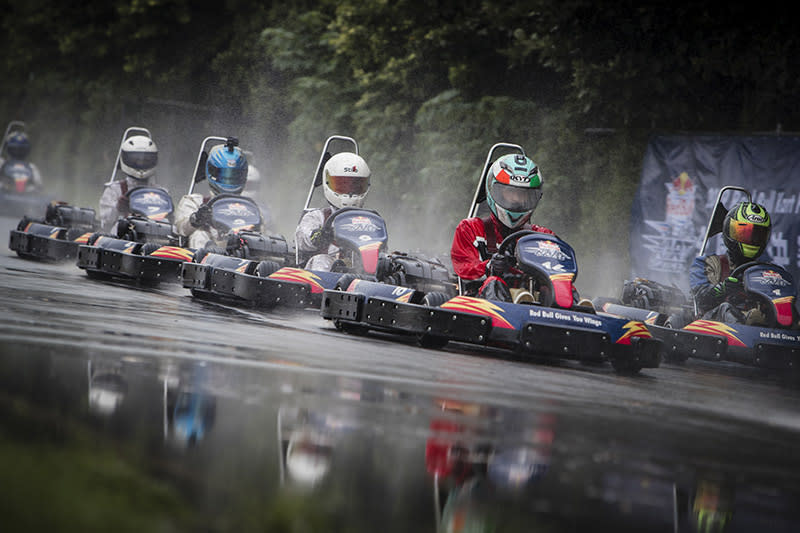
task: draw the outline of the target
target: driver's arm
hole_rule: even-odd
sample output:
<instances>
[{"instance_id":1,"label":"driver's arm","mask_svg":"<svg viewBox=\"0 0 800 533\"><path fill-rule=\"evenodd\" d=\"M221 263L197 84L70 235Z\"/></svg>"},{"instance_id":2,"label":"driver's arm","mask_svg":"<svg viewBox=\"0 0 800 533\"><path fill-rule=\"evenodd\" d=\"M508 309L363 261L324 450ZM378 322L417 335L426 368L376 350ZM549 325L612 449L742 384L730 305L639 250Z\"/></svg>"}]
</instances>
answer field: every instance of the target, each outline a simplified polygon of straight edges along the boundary
<instances>
[{"instance_id":1,"label":"driver's arm","mask_svg":"<svg viewBox=\"0 0 800 533\"><path fill-rule=\"evenodd\" d=\"M712 255L704 257L702 256L695 258L690 268L690 289L701 313L709 310L715 307L724 301L725 295L714 290L715 286L720 282L722 270L719 257Z\"/></svg>"},{"instance_id":2,"label":"driver's arm","mask_svg":"<svg viewBox=\"0 0 800 533\"><path fill-rule=\"evenodd\" d=\"M455 273L459 277L466 280L475 280L485 276L488 259L482 261L478 249L475 244L477 238L485 239L474 222L476 220L482 230L483 224L479 219L465 219L460 222L456 228L451 248L451 259Z\"/></svg>"},{"instance_id":3,"label":"driver's arm","mask_svg":"<svg viewBox=\"0 0 800 533\"><path fill-rule=\"evenodd\" d=\"M118 181L105 186L99 202L99 217L102 230L109 231L116 222L118 218L119 214L117 210L117 204L122 191Z\"/></svg>"},{"instance_id":4,"label":"driver's arm","mask_svg":"<svg viewBox=\"0 0 800 533\"><path fill-rule=\"evenodd\" d=\"M180 200L175 210L175 220L174 224L176 233L183 236L189 236L197 229L191 225L190 220L191 215L197 211L203 202L202 194L196 193L184 195Z\"/></svg>"},{"instance_id":5,"label":"driver's arm","mask_svg":"<svg viewBox=\"0 0 800 533\"><path fill-rule=\"evenodd\" d=\"M318 209L308 212L302 217L296 229L296 245L301 252L317 252L319 248L312 243L311 236L314 231L320 229L324 225L325 219L323 209Z\"/></svg>"}]
</instances>

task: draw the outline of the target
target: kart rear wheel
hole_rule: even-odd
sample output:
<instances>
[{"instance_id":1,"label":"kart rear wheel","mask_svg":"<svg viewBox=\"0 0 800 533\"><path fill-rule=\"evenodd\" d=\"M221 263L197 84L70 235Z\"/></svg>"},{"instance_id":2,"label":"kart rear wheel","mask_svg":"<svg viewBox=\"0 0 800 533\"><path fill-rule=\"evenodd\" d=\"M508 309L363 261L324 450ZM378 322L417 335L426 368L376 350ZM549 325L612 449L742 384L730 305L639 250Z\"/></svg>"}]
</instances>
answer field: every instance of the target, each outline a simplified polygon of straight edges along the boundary
<instances>
[{"instance_id":1,"label":"kart rear wheel","mask_svg":"<svg viewBox=\"0 0 800 533\"><path fill-rule=\"evenodd\" d=\"M278 271L281 267L277 262L269 260L261 260L257 265L255 269L255 273L258 277L265 278Z\"/></svg>"}]
</instances>

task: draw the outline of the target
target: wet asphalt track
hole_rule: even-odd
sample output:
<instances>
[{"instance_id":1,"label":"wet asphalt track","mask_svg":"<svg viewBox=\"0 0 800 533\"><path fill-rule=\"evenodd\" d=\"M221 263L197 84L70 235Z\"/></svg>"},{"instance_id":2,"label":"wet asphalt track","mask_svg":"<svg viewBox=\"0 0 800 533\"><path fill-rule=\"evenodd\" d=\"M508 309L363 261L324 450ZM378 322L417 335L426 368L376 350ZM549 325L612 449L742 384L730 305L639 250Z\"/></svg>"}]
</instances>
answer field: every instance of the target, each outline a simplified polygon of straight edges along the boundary
<instances>
[{"instance_id":1,"label":"wet asphalt track","mask_svg":"<svg viewBox=\"0 0 800 533\"><path fill-rule=\"evenodd\" d=\"M417 447L418 463L405 467L419 472L406 490L420 492L411 485L431 482L431 469L426 467L424 448L431 436L431 421L455 404L456 418L478 412L479 430L467 430L469 443L479 434L489 445L531 437L518 426L537 425L542 417L559 420L550 472L560 465L562 474L550 481L574 500L593 503L562 508L563 498L544 499L547 515L569 516L568 525L591 524L601 515L614 524L657 530L692 530L692 519L680 518L681 494L695 495L699 478L734 480L739 513L727 523L730 531L746 531L768 519L766 531L794 531L800 482L800 387L785 377L742 366L691 361L684 365L663 365L632 377L618 377L609 365L585 367L573 362L549 361L533 364L503 359L502 353L461 345L438 351L419 348L410 339L382 336L356 337L341 333L312 311L296 314L261 311L198 301L177 284L144 289L122 283L91 280L73 264L48 264L22 260L7 249L7 234L17 221L0 218L6 244L0 254L0 343L4 367L23 364L27 356L45 359L58 368L75 367L65 374L86 381L85 368L136 362L136 374L157 384L173 369L205 367L202 389L236 404L239 418L253 405L272 410L292 405L298 390L313 391L303 397L322 412L353 394L340 383L358 383L360 401L347 405L350 424L405 451L386 455L407 463L406 446ZM409 513L409 524L427 523L424 512ZM380 400L364 400L363 390L381 390ZM432 514L430 525L447 520ZM504 507L495 497L490 506ZM539 507L523 507L522 515ZM461 426L471 428L473 418Z\"/></svg>"}]
</instances>

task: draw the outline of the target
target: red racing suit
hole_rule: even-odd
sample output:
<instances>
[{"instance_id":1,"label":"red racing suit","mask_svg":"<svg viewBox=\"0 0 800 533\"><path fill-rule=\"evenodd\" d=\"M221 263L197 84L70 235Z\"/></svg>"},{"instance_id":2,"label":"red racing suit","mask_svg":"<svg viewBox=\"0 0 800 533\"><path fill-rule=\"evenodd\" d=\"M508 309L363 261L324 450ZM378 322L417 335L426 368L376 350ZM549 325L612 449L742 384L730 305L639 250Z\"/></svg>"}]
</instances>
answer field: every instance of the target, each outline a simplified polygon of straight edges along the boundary
<instances>
[{"instance_id":1,"label":"red racing suit","mask_svg":"<svg viewBox=\"0 0 800 533\"><path fill-rule=\"evenodd\" d=\"M492 255L497 252L498 246L504 238L514 232L527 229L548 234L555 235L553 231L545 227L534 224L526 225L512 230L504 226L493 214L488 218L475 217L462 220L456 228L451 249L451 259L455 273L460 278L466 280L479 280L486 275L486 266Z\"/></svg>"}]
</instances>

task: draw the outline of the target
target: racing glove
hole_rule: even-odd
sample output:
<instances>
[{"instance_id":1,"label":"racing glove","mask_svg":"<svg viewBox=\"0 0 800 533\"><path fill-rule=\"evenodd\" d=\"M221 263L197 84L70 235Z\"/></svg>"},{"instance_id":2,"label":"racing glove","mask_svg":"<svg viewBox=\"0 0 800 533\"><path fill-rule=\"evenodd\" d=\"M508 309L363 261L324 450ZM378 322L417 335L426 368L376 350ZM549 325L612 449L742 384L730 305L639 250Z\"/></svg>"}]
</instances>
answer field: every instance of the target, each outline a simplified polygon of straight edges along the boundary
<instances>
[{"instance_id":1,"label":"racing glove","mask_svg":"<svg viewBox=\"0 0 800 533\"><path fill-rule=\"evenodd\" d=\"M514 263L513 257L503 254L495 253L486 265L486 272L488 276L496 276L501 277L509 272Z\"/></svg>"},{"instance_id":2,"label":"racing glove","mask_svg":"<svg viewBox=\"0 0 800 533\"><path fill-rule=\"evenodd\" d=\"M327 231L322 231L324 230L320 228L313 230L309 238L311 243L315 248L319 250L324 248L330 244L332 240L332 235Z\"/></svg>"},{"instance_id":3,"label":"racing glove","mask_svg":"<svg viewBox=\"0 0 800 533\"><path fill-rule=\"evenodd\" d=\"M208 204L202 204L196 212L191 214L189 221L192 226L196 228L207 227L211 225L211 210Z\"/></svg>"},{"instance_id":4,"label":"racing glove","mask_svg":"<svg viewBox=\"0 0 800 533\"><path fill-rule=\"evenodd\" d=\"M128 196L123 194L118 198L116 206L117 212L123 214L128 214L130 206L129 205L129 200Z\"/></svg>"},{"instance_id":5,"label":"racing glove","mask_svg":"<svg viewBox=\"0 0 800 533\"><path fill-rule=\"evenodd\" d=\"M721 299L725 297L730 293L739 291L742 287L742 281L733 277L729 277L716 284L711 288L712 293L716 298Z\"/></svg>"}]
</instances>

